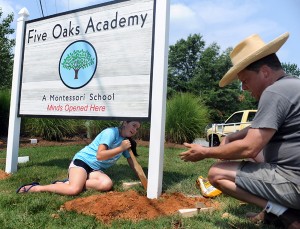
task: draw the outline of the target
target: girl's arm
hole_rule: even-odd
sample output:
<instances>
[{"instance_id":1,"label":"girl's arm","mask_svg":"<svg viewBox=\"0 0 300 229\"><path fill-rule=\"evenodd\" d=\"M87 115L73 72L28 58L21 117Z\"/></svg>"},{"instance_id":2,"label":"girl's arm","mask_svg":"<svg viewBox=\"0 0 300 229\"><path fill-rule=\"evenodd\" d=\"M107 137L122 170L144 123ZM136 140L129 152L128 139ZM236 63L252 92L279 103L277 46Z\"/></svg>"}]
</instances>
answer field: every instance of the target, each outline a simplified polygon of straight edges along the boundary
<instances>
[{"instance_id":1,"label":"girl's arm","mask_svg":"<svg viewBox=\"0 0 300 229\"><path fill-rule=\"evenodd\" d=\"M99 145L96 158L98 159L96 160L105 160L109 159L118 154L130 148L131 146L130 141L126 139L127 140L123 140L120 146L117 147L112 149L108 149L108 148L105 144L101 144Z\"/></svg>"}]
</instances>

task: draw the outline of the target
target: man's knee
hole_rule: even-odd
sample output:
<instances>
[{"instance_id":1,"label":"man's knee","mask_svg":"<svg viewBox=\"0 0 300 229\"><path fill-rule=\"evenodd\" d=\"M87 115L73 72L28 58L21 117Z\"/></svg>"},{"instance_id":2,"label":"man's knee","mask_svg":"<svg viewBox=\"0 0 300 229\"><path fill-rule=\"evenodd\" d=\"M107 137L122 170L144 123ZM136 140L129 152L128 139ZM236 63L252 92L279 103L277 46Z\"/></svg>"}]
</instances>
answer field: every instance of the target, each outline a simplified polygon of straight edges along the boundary
<instances>
[{"instance_id":1,"label":"man's knee","mask_svg":"<svg viewBox=\"0 0 300 229\"><path fill-rule=\"evenodd\" d=\"M215 166L219 163L215 163L215 164L211 166L208 172L208 179L210 183L214 186L218 184L217 183L218 179L220 179L220 168L219 170L218 166Z\"/></svg>"},{"instance_id":2,"label":"man's knee","mask_svg":"<svg viewBox=\"0 0 300 229\"><path fill-rule=\"evenodd\" d=\"M219 181L223 180L227 180L234 181L235 179L236 173L239 163L237 162L223 161L219 161L221 162L216 162L216 163L212 165L208 172L208 179L212 185L218 187L219 185Z\"/></svg>"}]
</instances>

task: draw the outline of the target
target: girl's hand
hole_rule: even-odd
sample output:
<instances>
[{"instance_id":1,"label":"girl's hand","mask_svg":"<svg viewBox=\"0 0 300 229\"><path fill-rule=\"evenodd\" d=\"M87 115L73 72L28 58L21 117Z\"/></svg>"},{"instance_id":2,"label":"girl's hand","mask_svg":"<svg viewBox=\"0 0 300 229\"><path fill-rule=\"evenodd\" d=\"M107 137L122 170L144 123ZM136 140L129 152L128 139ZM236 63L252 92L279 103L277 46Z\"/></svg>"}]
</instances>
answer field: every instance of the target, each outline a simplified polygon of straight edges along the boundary
<instances>
[{"instance_id":1,"label":"girl's hand","mask_svg":"<svg viewBox=\"0 0 300 229\"><path fill-rule=\"evenodd\" d=\"M131 144L129 140L128 139L124 139L126 140L123 140L120 146L122 150L123 151L124 151L130 148L131 146Z\"/></svg>"}]
</instances>

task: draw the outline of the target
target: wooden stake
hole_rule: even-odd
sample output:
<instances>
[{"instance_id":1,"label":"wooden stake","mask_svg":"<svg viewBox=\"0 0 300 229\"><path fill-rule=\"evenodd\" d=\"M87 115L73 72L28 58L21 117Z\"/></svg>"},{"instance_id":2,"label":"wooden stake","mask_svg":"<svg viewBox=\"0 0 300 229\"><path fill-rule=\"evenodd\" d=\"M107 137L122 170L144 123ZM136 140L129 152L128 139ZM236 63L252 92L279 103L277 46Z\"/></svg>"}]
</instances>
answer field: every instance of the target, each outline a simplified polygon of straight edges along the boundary
<instances>
[{"instance_id":1,"label":"wooden stake","mask_svg":"<svg viewBox=\"0 0 300 229\"><path fill-rule=\"evenodd\" d=\"M201 202L197 202L196 205L197 211L198 213L202 210L200 209L206 208L205 204Z\"/></svg>"},{"instance_id":2,"label":"wooden stake","mask_svg":"<svg viewBox=\"0 0 300 229\"><path fill-rule=\"evenodd\" d=\"M136 158L133 153L131 149L131 148L128 150L133 161L134 167L140 180L141 180L141 182L145 190L147 191L147 177L146 177L142 168L138 162L137 162Z\"/></svg>"}]
</instances>

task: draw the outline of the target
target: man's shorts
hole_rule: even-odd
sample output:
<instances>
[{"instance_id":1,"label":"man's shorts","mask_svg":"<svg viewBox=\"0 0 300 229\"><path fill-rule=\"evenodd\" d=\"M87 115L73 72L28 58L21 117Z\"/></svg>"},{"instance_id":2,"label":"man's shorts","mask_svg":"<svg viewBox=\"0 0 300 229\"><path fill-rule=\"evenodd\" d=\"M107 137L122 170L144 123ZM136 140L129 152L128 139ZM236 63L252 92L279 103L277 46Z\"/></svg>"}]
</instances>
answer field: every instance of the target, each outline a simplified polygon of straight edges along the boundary
<instances>
[{"instance_id":1,"label":"man's shorts","mask_svg":"<svg viewBox=\"0 0 300 229\"><path fill-rule=\"evenodd\" d=\"M237 171L235 182L237 186L255 195L272 202L277 203L290 208L300 209L300 186L293 183L288 180L276 172L276 165L271 164L267 163L256 163L248 161L242 161Z\"/></svg>"}]
</instances>

